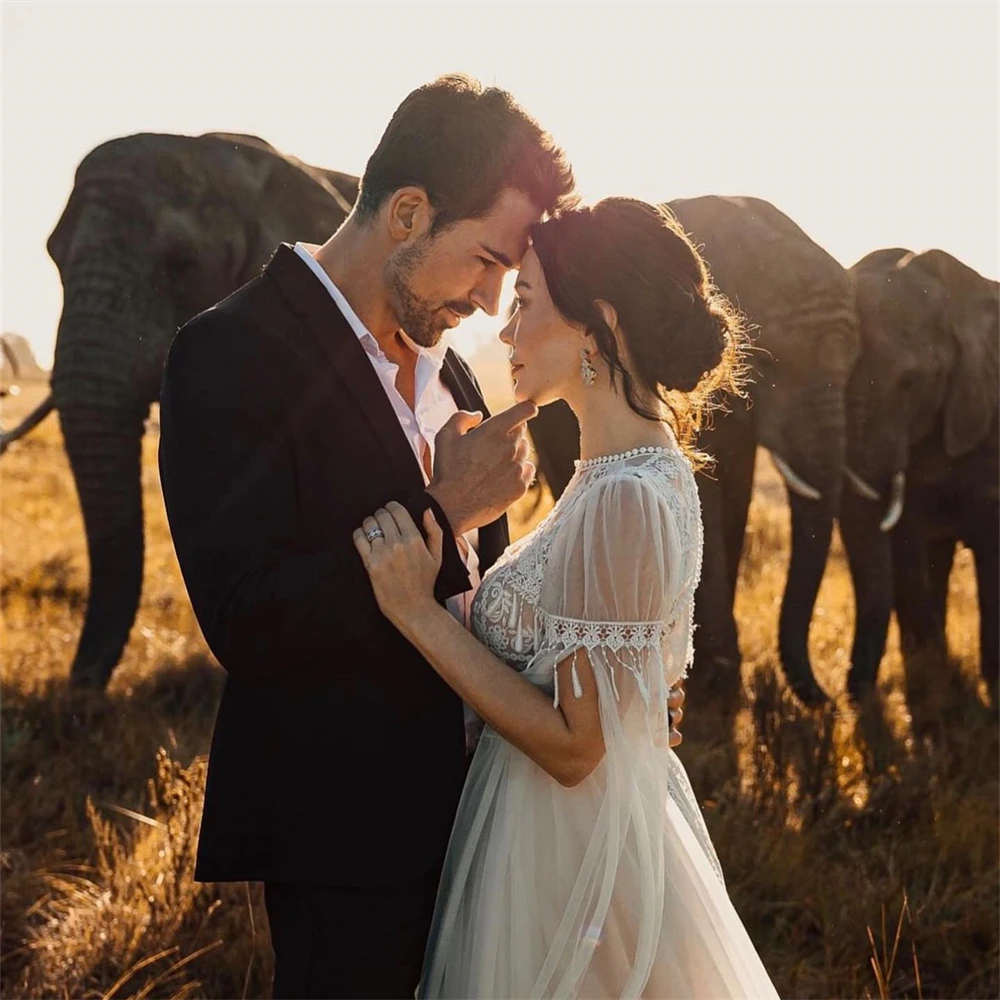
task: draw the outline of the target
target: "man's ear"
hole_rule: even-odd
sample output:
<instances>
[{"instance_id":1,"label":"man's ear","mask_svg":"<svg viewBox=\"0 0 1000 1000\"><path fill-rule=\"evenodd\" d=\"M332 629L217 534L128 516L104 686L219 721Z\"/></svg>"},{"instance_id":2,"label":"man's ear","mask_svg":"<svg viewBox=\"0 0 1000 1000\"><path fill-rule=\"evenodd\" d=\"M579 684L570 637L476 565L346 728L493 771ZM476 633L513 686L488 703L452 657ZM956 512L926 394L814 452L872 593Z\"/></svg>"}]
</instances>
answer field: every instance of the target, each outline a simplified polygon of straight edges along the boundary
<instances>
[{"instance_id":1,"label":"man's ear","mask_svg":"<svg viewBox=\"0 0 1000 1000\"><path fill-rule=\"evenodd\" d=\"M612 332L616 331L618 324L617 312L611 304L606 301L601 299L596 299L595 304L601 314L606 324Z\"/></svg>"},{"instance_id":2,"label":"man's ear","mask_svg":"<svg viewBox=\"0 0 1000 1000\"><path fill-rule=\"evenodd\" d=\"M403 242L415 240L430 230L434 213L426 192L421 186L407 186L399 189L392 194L387 205L387 221L390 235L395 242Z\"/></svg>"}]
</instances>

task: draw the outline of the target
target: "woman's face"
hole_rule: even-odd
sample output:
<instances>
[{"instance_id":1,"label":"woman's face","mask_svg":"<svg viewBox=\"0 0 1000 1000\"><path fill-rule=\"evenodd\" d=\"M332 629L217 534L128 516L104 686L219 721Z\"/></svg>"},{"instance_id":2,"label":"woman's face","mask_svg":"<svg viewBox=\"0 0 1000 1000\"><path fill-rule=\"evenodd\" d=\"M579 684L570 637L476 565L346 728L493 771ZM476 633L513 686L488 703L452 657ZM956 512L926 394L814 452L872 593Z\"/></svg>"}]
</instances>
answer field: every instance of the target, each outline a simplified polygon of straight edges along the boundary
<instances>
[{"instance_id":1,"label":"woman's face","mask_svg":"<svg viewBox=\"0 0 1000 1000\"><path fill-rule=\"evenodd\" d=\"M510 347L510 358L516 401L532 400L539 406L567 397L581 380L581 350L588 346L589 338L584 329L567 321L557 310L549 294L541 264L534 250L529 248L523 259L515 288L518 297L516 311L500 335L501 341Z\"/></svg>"}]
</instances>

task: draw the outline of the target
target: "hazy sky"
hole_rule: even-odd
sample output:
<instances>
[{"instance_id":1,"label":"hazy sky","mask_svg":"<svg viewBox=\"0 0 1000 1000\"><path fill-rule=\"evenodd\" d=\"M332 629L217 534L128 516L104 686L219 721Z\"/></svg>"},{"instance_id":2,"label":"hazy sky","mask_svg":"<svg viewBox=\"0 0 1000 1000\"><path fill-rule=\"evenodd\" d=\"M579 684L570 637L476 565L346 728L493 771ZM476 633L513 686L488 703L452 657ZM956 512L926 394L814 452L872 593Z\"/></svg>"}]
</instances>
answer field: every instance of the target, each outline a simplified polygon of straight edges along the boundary
<instances>
[{"instance_id":1,"label":"hazy sky","mask_svg":"<svg viewBox=\"0 0 1000 1000\"><path fill-rule=\"evenodd\" d=\"M708 193L756 195L771 200L846 266L877 246L943 247L990 277L1000 276L1000 75L998 3L976 3L646 3L380 3L208 2L52 3L2 2L2 328L27 335L44 366L49 366L62 297L58 276L44 243L63 209L79 159L105 139L138 131L200 132L214 130L251 132L308 161L359 174L397 103L415 86L444 72L459 69L510 89L568 151L586 199L621 192L657 200ZM474 318L463 325L465 345L498 324Z\"/></svg>"}]
</instances>

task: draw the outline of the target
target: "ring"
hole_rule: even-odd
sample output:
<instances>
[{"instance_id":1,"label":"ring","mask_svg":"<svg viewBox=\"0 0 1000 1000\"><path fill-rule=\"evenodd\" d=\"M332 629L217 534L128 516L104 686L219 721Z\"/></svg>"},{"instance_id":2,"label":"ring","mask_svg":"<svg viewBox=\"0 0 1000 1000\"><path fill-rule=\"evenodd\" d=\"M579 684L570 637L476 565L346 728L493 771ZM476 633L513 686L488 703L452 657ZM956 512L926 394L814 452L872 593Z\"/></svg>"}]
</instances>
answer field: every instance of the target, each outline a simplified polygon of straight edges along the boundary
<instances>
[{"instance_id":1,"label":"ring","mask_svg":"<svg viewBox=\"0 0 1000 1000\"><path fill-rule=\"evenodd\" d=\"M366 536L369 542L373 542L377 538L384 538L384 531L379 527L374 527L366 532Z\"/></svg>"}]
</instances>

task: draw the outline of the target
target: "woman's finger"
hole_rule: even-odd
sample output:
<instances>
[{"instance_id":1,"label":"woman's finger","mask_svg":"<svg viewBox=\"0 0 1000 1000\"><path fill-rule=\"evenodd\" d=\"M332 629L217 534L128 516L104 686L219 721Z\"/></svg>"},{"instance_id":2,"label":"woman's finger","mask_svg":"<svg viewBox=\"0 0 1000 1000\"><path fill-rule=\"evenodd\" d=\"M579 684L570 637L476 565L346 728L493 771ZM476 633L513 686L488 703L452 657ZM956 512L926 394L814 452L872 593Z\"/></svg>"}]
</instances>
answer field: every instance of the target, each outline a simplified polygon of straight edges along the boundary
<instances>
[{"instance_id":1,"label":"woman's finger","mask_svg":"<svg viewBox=\"0 0 1000 1000\"><path fill-rule=\"evenodd\" d=\"M678 686L670 689L668 696L668 705L672 708L679 708L684 704L686 695L684 689Z\"/></svg>"},{"instance_id":2,"label":"woman's finger","mask_svg":"<svg viewBox=\"0 0 1000 1000\"><path fill-rule=\"evenodd\" d=\"M374 516L369 516L364 519L362 526L362 530L370 547L374 547L383 543L384 539L384 533L373 538L370 537L372 532L376 530L382 530L378 522Z\"/></svg>"},{"instance_id":3,"label":"woman's finger","mask_svg":"<svg viewBox=\"0 0 1000 1000\"><path fill-rule=\"evenodd\" d=\"M403 541L418 539L423 540L408 510L401 504L395 501L391 501L386 505L386 509L392 517L398 529L399 534Z\"/></svg>"},{"instance_id":4,"label":"woman's finger","mask_svg":"<svg viewBox=\"0 0 1000 1000\"><path fill-rule=\"evenodd\" d=\"M424 524L427 547L437 566L441 566L443 558L443 531L437 521L432 508L428 508L424 514Z\"/></svg>"},{"instance_id":5,"label":"woman's finger","mask_svg":"<svg viewBox=\"0 0 1000 1000\"><path fill-rule=\"evenodd\" d=\"M371 546L367 539L363 530L359 528L354 531L352 537L353 543L361 558L366 570L370 570L370 564Z\"/></svg>"},{"instance_id":6,"label":"woman's finger","mask_svg":"<svg viewBox=\"0 0 1000 1000\"><path fill-rule=\"evenodd\" d=\"M386 544L389 545L400 540L400 531L392 515L384 508L379 508L375 513L375 518L378 525L382 530L384 534Z\"/></svg>"}]
</instances>

